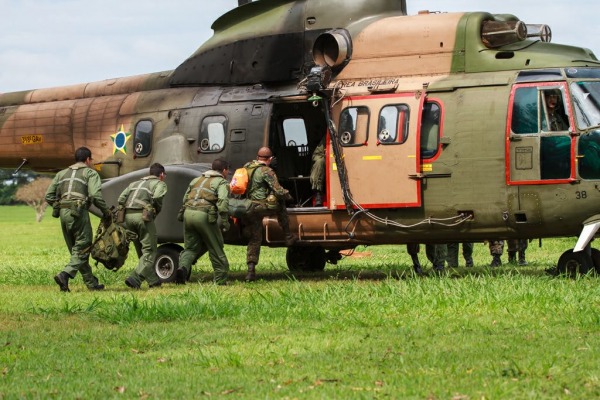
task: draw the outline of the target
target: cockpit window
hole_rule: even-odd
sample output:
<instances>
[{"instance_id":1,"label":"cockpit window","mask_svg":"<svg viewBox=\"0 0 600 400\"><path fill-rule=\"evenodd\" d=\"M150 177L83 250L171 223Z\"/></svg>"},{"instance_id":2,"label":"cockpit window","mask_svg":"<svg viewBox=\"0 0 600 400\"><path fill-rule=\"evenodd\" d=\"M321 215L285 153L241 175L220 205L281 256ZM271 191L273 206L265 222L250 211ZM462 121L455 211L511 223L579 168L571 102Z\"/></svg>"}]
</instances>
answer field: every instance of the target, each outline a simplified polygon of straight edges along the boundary
<instances>
[{"instance_id":1,"label":"cockpit window","mask_svg":"<svg viewBox=\"0 0 600 400\"><path fill-rule=\"evenodd\" d=\"M587 130L587 129L600 126L600 82L596 81L589 82L583 81L571 83L570 87L577 125L580 130Z\"/></svg>"},{"instance_id":2,"label":"cockpit window","mask_svg":"<svg viewBox=\"0 0 600 400\"><path fill-rule=\"evenodd\" d=\"M570 67L565 70L566 75L568 78L581 79L600 79L600 69L596 67L591 68L587 67Z\"/></svg>"},{"instance_id":3,"label":"cockpit window","mask_svg":"<svg viewBox=\"0 0 600 400\"><path fill-rule=\"evenodd\" d=\"M580 136L578 146L578 165L581 178L586 179L591 179L596 180L600 179L600 130L595 130Z\"/></svg>"},{"instance_id":4,"label":"cockpit window","mask_svg":"<svg viewBox=\"0 0 600 400\"><path fill-rule=\"evenodd\" d=\"M534 134L542 132L561 131L567 131L569 128L568 117L565 111L566 110L563 93L560 88L542 87L523 87L517 89L515 93L514 98L511 127L513 133L518 134Z\"/></svg>"},{"instance_id":5,"label":"cockpit window","mask_svg":"<svg viewBox=\"0 0 600 400\"><path fill-rule=\"evenodd\" d=\"M571 178L572 154L572 146L571 131L569 121L569 107L565 100L564 84L553 85L543 84L532 86L528 85L516 88L513 100L511 120L511 134L516 140L511 140L511 179L515 181L564 180Z\"/></svg>"}]
</instances>

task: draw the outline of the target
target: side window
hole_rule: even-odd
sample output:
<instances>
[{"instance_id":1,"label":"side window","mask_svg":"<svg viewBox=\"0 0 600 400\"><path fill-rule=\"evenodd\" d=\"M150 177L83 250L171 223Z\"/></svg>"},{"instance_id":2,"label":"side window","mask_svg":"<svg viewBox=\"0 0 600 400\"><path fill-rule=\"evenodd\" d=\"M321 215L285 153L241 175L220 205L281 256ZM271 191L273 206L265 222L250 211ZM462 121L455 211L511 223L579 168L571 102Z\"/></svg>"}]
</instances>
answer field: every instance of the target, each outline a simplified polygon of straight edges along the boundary
<instances>
[{"instance_id":1,"label":"side window","mask_svg":"<svg viewBox=\"0 0 600 400\"><path fill-rule=\"evenodd\" d=\"M137 123L135 127L134 140L134 151L136 157L146 157L150 154L152 145L153 125L150 120L142 120Z\"/></svg>"},{"instance_id":2,"label":"side window","mask_svg":"<svg viewBox=\"0 0 600 400\"><path fill-rule=\"evenodd\" d=\"M585 179L600 179L600 131L594 130L585 135L581 135L579 139L578 148L579 162L578 164L580 176Z\"/></svg>"},{"instance_id":3,"label":"side window","mask_svg":"<svg viewBox=\"0 0 600 400\"><path fill-rule=\"evenodd\" d=\"M569 128L568 118L565 112L564 97L560 89L552 88L547 89L535 87L523 87L517 89L515 92L511 125L512 132L516 134L534 134L542 132L550 132L567 131Z\"/></svg>"},{"instance_id":4,"label":"side window","mask_svg":"<svg viewBox=\"0 0 600 400\"><path fill-rule=\"evenodd\" d=\"M307 145L308 143L306 126L304 120L300 118L288 118L283 121L283 126L285 145L288 146L292 146Z\"/></svg>"},{"instance_id":5,"label":"side window","mask_svg":"<svg viewBox=\"0 0 600 400\"><path fill-rule=\"evenodd\" d=\"M524 87L516 90L514 100L511 127L513 133L518 134L527 134L538 133L540 130L538 120L538 91L536 87Z\"/></svg>"},{"instance_id":6,"label":"side window","mask_svg":"<svg viewBox=\"0 0 600 400\"><path fill-rule=\"evenodd\" d=\"M420 146L420 154L422 159L427 159L432 158L437 154L440 142L440 108L438 104L433 102L424 103L423 110L421 127Z\"/></svg>"},{"instance_id":7,"label":"side window","mask_svg":"<svg viewBox=\"0 0 600 400\"><path fill-rule=\"evenodd\" d=\"M343 110L340 116L339 131L340 140L343 146L362 146L367 142L368 137L369 112L367 107L361 106L357 107L349 107Z\"/></svg>"},{"instance_id":8,"label":"side window","mask_svg":"<svg viewBox=\"0 0 600 400\"><path fill-rule=\"evenodd\" d=\"M222 151L225 142L226 122L226 118L223 116L209 116L202 120L200 132L199 136L200 150L203 153L213 153Z\"/></svg>"},{"instance_id":9,"label":"side window","mask_svg":"<svg viewBox=\"0 0 600 400\"><path fill-rule=\"evenodd\" d=\"M409 112L409 107L403 103L399 105L392 105L383 107L380 113L378 124L378 142L385 145L392 144L400 144L406 141L408 134Z\"/></svg>"},{"instance_id":10,"label":"side window","mask_svg":"<svg viewBox=\"0 0 600 400\"><path fill-rule=\"evenodd\" d=\"M539 160L539 179L544 180L569 179L571 175L571 146L572 142L569 131L569 121L564 100L564 96L561 88L554 85L531 86L519 87L515 91L512 109L511 133L517 135L529 135L527 142L524 138L510 146L514 147L515 159L522 159L524 155L528 155L528 168L514 167L518 170L529 169L534 170Z\"/></svg>"}]
</instances>

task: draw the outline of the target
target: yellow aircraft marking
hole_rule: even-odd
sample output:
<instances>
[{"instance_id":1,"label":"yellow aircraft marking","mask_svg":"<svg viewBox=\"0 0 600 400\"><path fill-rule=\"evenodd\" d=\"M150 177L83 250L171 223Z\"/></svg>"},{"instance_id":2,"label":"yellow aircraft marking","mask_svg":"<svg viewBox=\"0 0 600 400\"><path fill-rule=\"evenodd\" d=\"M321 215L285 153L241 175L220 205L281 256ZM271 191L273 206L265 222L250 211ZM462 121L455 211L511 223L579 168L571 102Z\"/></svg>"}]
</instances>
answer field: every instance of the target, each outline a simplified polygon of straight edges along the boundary
<instances>
[{"instance_id":1,"label":"yellow aircraft marking","mask_svg":"<svg viewBox=\"0 0 600 400\"><path fill-rule=\"evenodd\" d=\"M42 143L43 141L43 136L41 135L27 135L25 136L21 136L21 140L23 145L35 144Z\"/></svg>"},{"instance_id":2,"label":"yellow aircraft marking","mask_svg":"<svg viewBox=\"0 0 600 400\"><path fill-rule=\"evenodd\" d=\"M382 156L364 156L361 158L365 161L380 160L384 159L383 158Z\"/></svg>"},{"instance_id":3,"label":"yellow aircraft marking","mask_svg":"<svg viewBox=\"0 0 600 400\"><path fill-rule=\"evenodd\" d=\"M432 164L422 164L421 167L421 171L424 172L432 172L433 169Z\"/></svg>"}]
</instances>

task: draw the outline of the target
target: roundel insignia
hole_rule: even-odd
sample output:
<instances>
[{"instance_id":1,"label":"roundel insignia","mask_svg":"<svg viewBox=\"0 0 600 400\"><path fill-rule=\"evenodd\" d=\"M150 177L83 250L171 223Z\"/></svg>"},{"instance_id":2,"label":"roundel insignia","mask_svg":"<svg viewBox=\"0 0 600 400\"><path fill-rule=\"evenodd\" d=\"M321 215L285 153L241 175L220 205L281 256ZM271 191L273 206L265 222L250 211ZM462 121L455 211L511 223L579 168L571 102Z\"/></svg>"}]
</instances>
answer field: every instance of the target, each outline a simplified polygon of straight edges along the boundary
<instances>
[{"instance_id":1,"label":"roundel insignia","mask_svg":"<svg viewBox=\"0 0 600 400\"><path fill-rule=\"evenodd\" d=\"M127 150L126 146L127 142L132 135L124 131L124 127L122 124L120 130L114 134L110 136L113 142L113 154L120 152L127 154Z\"/></svg>"}]
</instances>

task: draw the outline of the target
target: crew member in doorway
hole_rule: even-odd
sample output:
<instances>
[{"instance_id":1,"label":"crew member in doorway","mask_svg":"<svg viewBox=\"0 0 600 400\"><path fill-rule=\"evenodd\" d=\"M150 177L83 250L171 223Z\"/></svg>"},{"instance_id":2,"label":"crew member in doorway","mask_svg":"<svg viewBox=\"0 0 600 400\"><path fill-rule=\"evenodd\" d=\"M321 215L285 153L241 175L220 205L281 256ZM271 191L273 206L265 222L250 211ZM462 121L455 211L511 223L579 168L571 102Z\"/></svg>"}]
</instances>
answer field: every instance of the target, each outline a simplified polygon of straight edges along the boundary
<instances>
[{"instance_id":1,"label":"crew member in doorway","mask_svg":"<svg viewBox=\"0 0 600 400\"><path fill-rule=\"evenodd\" d=\"M310 181L314 196L314 206L319 207L323 206L323 198L325 178L325 137L324 135L313 152L312 157L312 164L310 177Z\"/></svg>"}]
</instances>

